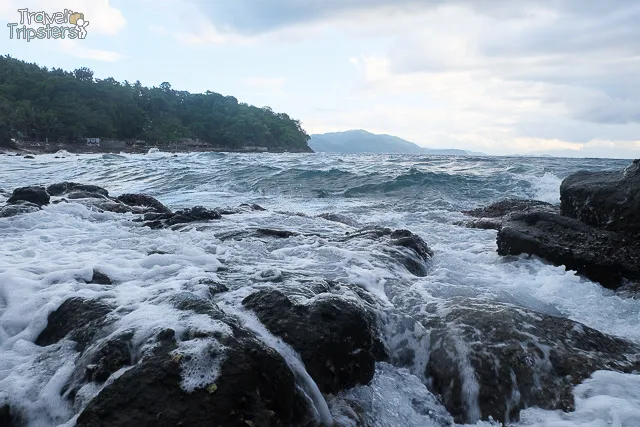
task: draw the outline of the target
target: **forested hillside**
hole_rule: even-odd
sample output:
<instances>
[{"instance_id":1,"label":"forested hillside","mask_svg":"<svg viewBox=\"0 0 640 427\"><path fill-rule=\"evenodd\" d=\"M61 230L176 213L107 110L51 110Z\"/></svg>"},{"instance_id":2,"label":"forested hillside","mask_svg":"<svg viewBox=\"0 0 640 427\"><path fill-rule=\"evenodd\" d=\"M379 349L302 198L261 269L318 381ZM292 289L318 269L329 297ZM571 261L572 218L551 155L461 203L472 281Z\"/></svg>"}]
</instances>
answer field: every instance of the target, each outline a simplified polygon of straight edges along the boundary
<instances>
[{"instance_id":1,"label":"forested hillside","mask_svg":"<svg viewBox=\"0 0 640 427\"><path fill-rule=\"evenodd\" d=\"M139 83L119 82L111 78L95 79L90 68L80 68L70 72L59 69L48 69L6 56L0 56L0 142L8 142L12 139L69 143L80 141L84 138L107 138L130 141L141 140L161 145L178 142L187 138L197 139L217 147L240 148L247 146L262 146L274 150L309 151L307 144L309 137L297 121L282 113L275 113L269 107L260 108L237 102L236 98L211 92L199 94L173 90L170 84L165 82L158 87L146 88Z\"/></svg>"}]
</instances>

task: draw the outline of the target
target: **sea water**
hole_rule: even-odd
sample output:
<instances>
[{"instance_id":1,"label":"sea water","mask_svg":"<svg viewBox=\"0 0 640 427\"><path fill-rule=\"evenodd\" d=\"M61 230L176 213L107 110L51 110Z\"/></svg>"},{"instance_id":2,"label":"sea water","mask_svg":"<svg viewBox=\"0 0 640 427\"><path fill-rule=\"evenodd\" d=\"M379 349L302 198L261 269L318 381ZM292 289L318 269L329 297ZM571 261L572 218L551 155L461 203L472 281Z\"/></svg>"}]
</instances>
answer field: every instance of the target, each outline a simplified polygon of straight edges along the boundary
<instances>
[{"instance_id":1,"label":"sea water","mask_svg":"<svg viewBox=\"0 0 640 427\"><path fill-rule=\"evenodd\" d=\"M226 325L207 316L181 312L169 304L169 296L185 291L207 298L207 287L200 284L202 278L223 282L230 288L217 302L287 358L321 418L349 426L352 402L365 409L370 426L441 426L452 422L447 412L419 378L425 365L401 369L379 362L373 381L324 400L305 373L300 359L291 348L268 333L251 314L242 310L241 300L262 285L278 282L294 289L315 278L337 280L362 286L380 299L381 311L400 312L417 304L435 304L460 295L513 303L545 313L566 317L603 332L640 343L640 301L620 297L562 267L556 267L532 256L502 258L496 254L495 231L463 228L454 224L465 217L459 211L483 206L507 197L530 198L558 204L561 179L578 170L619 170L631 163L627 160L379 155L168 153L155 152L147 154L41 155L32 160L11 156L0 156L0 204L6 200L15 187L70 181L103 186L113 195L142 192L154 196L173 209L200 205L210 208L256 203L268 209L223 217L213 228L185 231L151 230L131 221L133 215L94 211L76 202L51 205L36 213L0 219L0 404L6 400L29 410L29 426L71 425L80 408L61 396L79 355L67 340L45 348L33 343L45 326L48 315L70 296L105 298L123 313L113 333L133 329L135 345L142 349L163 328L225 332ZM531 408L521 412L520 426L609 426L640 427L640 376L599 371L575 388L576 412L568 413ZM412 231L423 237L435 254L426 277L416 278L389 259L382 247L367 241L327 239L368 224ZM224 239L255 227L278 228L301 233L288 239ZM217 361L188 368L211 381L217 374ZM87 285L95 269L107 274L117 286ZM349 225L328 221L317 216L324 213L340 214ZM88 400L101 390L89 385L79 394ZM415 336L416 351L426 351L425 336ZM396 340L391 329L385 338L391 348ZM469 384L469 404L474 406L473 384ZM184 353L202 351L195 342Z\"/></svg>"}]
</instances>

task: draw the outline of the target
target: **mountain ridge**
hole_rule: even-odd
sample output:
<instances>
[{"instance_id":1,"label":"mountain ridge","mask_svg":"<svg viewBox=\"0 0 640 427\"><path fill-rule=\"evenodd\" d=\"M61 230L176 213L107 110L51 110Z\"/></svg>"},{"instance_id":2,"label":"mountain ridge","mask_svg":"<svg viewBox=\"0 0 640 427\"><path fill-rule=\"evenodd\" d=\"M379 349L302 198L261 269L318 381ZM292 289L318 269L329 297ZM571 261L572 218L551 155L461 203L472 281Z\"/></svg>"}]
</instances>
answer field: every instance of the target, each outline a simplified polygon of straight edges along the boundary
<instances>
[{"instance_id":1,"label":"mountain ridge","mask_svg":"<svg viewBox=\"0 0 640 427\"><path fill-rule=\"evenodd\" d=\"M322 134L313 134L308 144L315 152L342 153L368 153L391 154L410 154L445 155L484 155L481 153L475 153L467 150L455 149L437 149L422 147L414 143L392 135L384 134L376 134L360 129L341 132L334 132Z\"/></svg>"}]
</instances>

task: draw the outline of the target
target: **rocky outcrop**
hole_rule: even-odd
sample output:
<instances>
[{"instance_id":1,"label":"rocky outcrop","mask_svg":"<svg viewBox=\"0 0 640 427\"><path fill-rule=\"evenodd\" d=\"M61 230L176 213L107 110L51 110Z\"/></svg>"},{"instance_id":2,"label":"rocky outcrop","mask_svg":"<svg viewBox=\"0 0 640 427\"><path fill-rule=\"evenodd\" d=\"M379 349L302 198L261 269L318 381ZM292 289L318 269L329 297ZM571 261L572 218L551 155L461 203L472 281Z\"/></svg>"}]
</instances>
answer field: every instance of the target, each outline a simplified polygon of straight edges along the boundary
<instances>
[{"instance_id":1,"label":"rocky outcrop","mask_svg":"<svg viewBox=\"0 0 640 427\"><path fill-rule=\"evenodd\" d=\"M284 294L277 290L263 290L249 296L243 300L243 305L253 310L264 325L275 335L280 337L299 353L307 370L323 393L334 393L361 384L368 384L373 377L375 368L375 361L385 359L383 347L376 333L377 329L374 317L362 304L332 294L320 294L304 304L295 304Z\"/></svg>"},{"instance_id":2,"label":"rocky outcrop","mask_svg":"<svg viewBox=\"0 0 640 427\"><path fill-rule=\"evenodd\" d=\"M561 210L563 215L575 218L591 226L640 236L640 158L632 163L633 164L623 171L605 172L580 172L567 177L561 185Z\"/></svg>"},{"instance_id":3,"label":"rocky outcrop","mask_svg":"<svg viewBox=\"0 0 640 427\"><path fill-rule=\"evenodd\" d=\"M556 265L561 265L611 289L626 288L625 294L636 295L634 290L640 282L640 160L636 160L632 165L623 171L615 172L579 172L566 178L561 185L561 208L539 201L505 200L484 208L462 212L479 219L461 222L465 226L498 230L497 242L499 254L504 256L526 254L536 255Z\"/></svg>"},{"instance_id":4,"label":"rocky outcrop","mask_svg":"<svg viewBox=\"0 0 640 427\"><path fill-rule=\"evenodd\" d=\"M11 217L24 214L36 212L42 209L41 207L35 204L28 202L20 201L12 204L8 204L0 208L0 218L4 218Z\"/></svg>"},{"instance_id":5,"label":"rocky outcrop","mask_svg":"<svg viewBox=\"0 0 640 427\"><path fill-rule=\"evenodd\" d=\"M532 212L540 212L559 213L558 207L549 203L535 200L511 199L506 199L485 207L461 212L468 216L475 218L474 220L465 220L457 224L471 228L500 230L503 224L510 219L514 215Z\"/></svg>"},{"instance_id":6,"label":"rocky outcrop","mask_svg":"<svg viewBox=\"0 0 640 427\"><path fill-rule=\"evenodd\" d=\"M156 213L161 214L170 214L172 213L170 209L153 197L148 195L140 194L124 194L116 198L115 200L128 206L148 208L147 211Z\"/></svg>"},{"instance_id":7,"label":"rocky outcrop","mask_svg":"<svg viewBox=\"0 0 640 427\"><path fill-rule=\"evenodd\" d=\"M517 421L520 410L531 406L568 411L574 410L573 388L597 370L610 370L622 372L632 372L640 368L640 347L624 340L609 336L568 319L552 316L505 304L457 298L449 301L440 311L447 314L430 317L423 315L421 321L431 332L430 354L426 374L430 378L433 391L439 394L444 404L458 422L474 422L491 417L502 422Z\"/></svg>"},{"instance_id":8,"label":"rocky outcrop","mask_svg":"<svg viewBox=\"0 0 640 427\"><path fill-rule=\"evenodd\" d=\"M616 289L627 280L640 280L640 241L621 234L594 228L574 219L545 212L533 212L514 216L503 225L497 236L498 253L504 256L508 255L531 254L539 256L556 265L564 265L568 269L576 271L580 274L609 288Z\"/></svg>"},{"instance_id":9,"label":"rocky outcrop","mask_svg":"<svg viewBox=\"0 0 640 427\"><path fill-rule=\"evenodd\" d=\"M37 187L33 186L31 187L26 187L18 188L14 190L11 196L6 203L9 204L14 204L24 202L28 202L38 206L42 206L50 204L50 196L44 187Z\"/></svg>"},{"instance_id":10,"label":"rocky outcrop","mask_svg":"<svg viewBox=\"0 0 640 427\"><path fill-rule=\"evenodd\" d=\"M46 190L50 196L66 196L73 199L82 198L109 198L109 192L105 189L101 187L93 185L88 185L71 182L63 182L48 186ZM70 197L69 194L76 194Z\"/></svg>"},{"instance_id":11,"label":"rocky outcrop","mask_svg":"<svg viewBox=\"0 0 640 427\"><path fill-rule=\"evenodd\" d=\"M273 350L266 347L245 332L238 331L236 336L225 340L225 359L220 368L220 374L216 383L189 393L185 392L181 386L181 365L185 361L176 353L178 347L171 330L162 333L155 350L118 378L91 401L78 418L76 427L93 427L108 426L112 427L147 426L192 426L205 425L228 426L275 426L304 425L310 422L307 402L296 386L294 376L281 356Z\"/></svg>"},{"instance_id":12,"label":"rocky outcrop","mask_svg":"<svg viewBox=\"0 0 640 427\"><path fill-rule=\"evenodd\" d=\"M202 222L219 219L222 217L220 213L214 210L207 209L201 206L197 206L197 207L179 210L174 213L162 214L148 214L144 216L145 226L154 229L168 228L176 225L197 222Z\"/></svg>"},{"instance_id":13,"label":"rocky outcrop","mask_svg":"<svg viewBox=\"0 0 640 427\"><path fill-rule=\"evenodd\" d=\"M81 350L90 342L99 330L108 322L107 315L111 312L112 308L106 304L98 300L93 300L74 297L67 300L48 316L47 324L44 330L40 333L35 342L37 345L46 346L56 343L68 335L70 339L78 343L78 348Z\"/></svg>"},{"instance_id":14,"label":"rocky outcrop","mask_svg":"<svg viewBox=\"0 0 640 427\"><path fill-rule=\"evenodd\" d=\"M393 231L389 228L377 227L367 227L358 231L347 234L344 240L361 239L367 239L384 243L388 246L384 251L404 266L412 274L419 277L424 277L427 273L427 262L433 257L433 253L424 240L419 236L407 230L397 230Z\"/></svg>"}]
</instances>

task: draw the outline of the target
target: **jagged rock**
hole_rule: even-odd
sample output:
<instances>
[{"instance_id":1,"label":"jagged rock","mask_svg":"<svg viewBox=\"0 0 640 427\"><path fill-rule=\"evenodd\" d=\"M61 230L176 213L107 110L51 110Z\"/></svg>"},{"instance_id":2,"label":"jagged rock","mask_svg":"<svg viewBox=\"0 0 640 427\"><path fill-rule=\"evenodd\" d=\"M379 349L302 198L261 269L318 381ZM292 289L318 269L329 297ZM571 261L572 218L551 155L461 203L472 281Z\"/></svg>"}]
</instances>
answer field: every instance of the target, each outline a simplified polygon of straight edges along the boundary
<instances>
[{"instance_id":1,"label":"jagged rock","mask_svg":"<svg viewBox=\"0 0 640 427\"><path fill-rule=\"evenodd\" d=\"M374 374L376 360L381 360L385 358L384 350L377 336L377 328L373 315L365 309L365 305L330 294L322 294L303 304L295 304L282 292L275 290L263 290L249 296L243 300L243 305L253 310L264 325L275 335L279 336L299 353L308 372L323 393L335 393L359 384L368 384Z\"/></svg>"},{"instance_id":2,"label":"jagged rock","mask_svg":"<svg viewBox=\"0 0 640 427\"><path fill-rule=\"evenodd\" d=\"M48 316L47 325L44 330L40 333L35 342L37 345L46 346L56 343L68 335L70 339L77 342L80 350L84 349L88 343L92 340L95 335L107 322L106 316L112 311L110 306L98 300L92 300L74 297L67 300L57 309Z\"/></svg>"},{"instance_id":3,"label":"jagged rock","mask_svg":"<svg viewBox=\"0 0 640 427\"><path fill-rule=\"evenodd\" d=\"M99 271L94 269L93 271L93 275L91 281L88 283L92 284L107 285L111 285L113 284L111 279L106 274L102 273Z\"/></svg>"},{"instance_id":4,"label":"jagged rock","mask_svg":"<svg viewBox=\"0 0 640 427\"><path fill-rule=\"evenodd\" d=\"M14 190L11 196L7 201L7 204L15 204L21 202L27 202L32 203L38 206L48 205L50 201L50 197L45 188L43 187L38 187L33 186L27 187L18 188Z\"/></svg>"},{"instance_id":5,"label":"jagged rock","mask_svg":"<svg viewBox=\"0 0 640 427\"><path fill-rule=\"evenodd\" d=\"M160 214L171 214L171 210L163 204L153 197L143 194L124 194L119 196L116 200L129 206L149 208L150 212L154 212Z\"/></svg>"},{"instance_id":6,"label":"jagged rock","mask_svg":"<svg viewBox=\"0 0 640 427\"><path fill-rule=\"evenodd\" d=\"M133 332L126 332L115 337L99 343L88 348L76 362L76 367L70 379L63 390L65 397L71 400L75 399L78 390L88 382L104 383L112 374L124 367L129 366L135 363L132 345Z\"/></svg>"},{"instance_id":7,"label":"jagged rock","mask_svg":"<svg viewBox=\"0 0 640 427\"><path fill-rule=\"evenodd\" d=\"M171 297L170 300L173 306L180 310L187 311L191 311L197 314L206 314L212 317L222 317L222 311L213 303L190 292L179 292Z\"/></svg>"},{"instance_id":8,"label":"jagged rock","mask_svg":"<svg viewBox=\"0 0 640 427\"><path fill-rule=\"evenodd\" d=\"M20 201L13 204L3 206L0 210L0 218L11 217L23 214L36 212L41 210L40 206L29 202Z\"/></svg>"},{"instance_id":9,"label":"jagged rock","mask_svg":"<svg viewBox=\"0 0 640 427\"><path fill-rule=\"evenodd\" d=\"M498 254L505 255L534 254L556 265L562 265L600 283L606 287L614 289L620 286L625 278L634 281L640 279L640 241L620 234L593 228L575 219L544 212L535 212L513 215L502 227L497 236Z\"/></svg>"},{"instance_id":10,"label":"jagged rock","mask_svg":"<svg viewBox=\"0 0 640 427\"><path fill-rule=\"evenodd\" d=\"M52 196L64 196L70 193L76 192L77 194L73 197L67 196L70 198L106 198L110 196L107 190L101 187L93 185L88 185L71 182L63 182L61 183L53 184L47 187L47 192Z\"/></svg>"},{"instance_id":11,"label":"jagged rock","mask_svg":"<svg viewBox=\"0 0 640 427\"><path fill-rule=\"evenodd\" d=\"M242 204L241 203L240 208L244 209L248 209L254 211L266 211L266 209L261 206L257 204Z\"/></svg>"},{"instance_id":12,"label":"jagged rock","mask_svg":"<svg viewBox=\"0 0 640 427\"><path fill-rule=\"evenodd\" d=\"M632 372L640 368L640 346L624 340L607 335L565 318L551 316L511 305L457 298L447 301L447 307L439 307L443 315L425 316L420 320L431 332L430 354L426 374L430 378L433 391L439 394L446 407L458 422L474 423L481 419L486 420L491 417L502 422L517 421L520 409L535 406L545 409L569 411L574 410L573 387L598 370L612 370L622 372Z\"/></svg>"},{"instance_id":13,"label":"jagged rock","mask_svg":"<svg viewBox=\"0 0 640 427\"><path fill-rule=\"evenodd\" d=\"M264 228L260 228L256 230L256 234L267 236L282 238L286 238L293 237L299 235L299 233L289 231L285 230L269 229Z\"/></svg>"},{"instance_id":14,"label":"jagged rock","mask_svg":"<svg viewBox=\"0 0 640 427\"><path fill-rule=\"evenodd\" d=\"M275 351L266 347L248 335L231 338L225 342L225 359L220 368L220 374L215 383L205 388L188 393L181 388L181 360L171 353L177 348L172 331L160 335L160 341L152 353L105 388L87 406L77 420L76 427L183 426L215 425L220 426L253 426L257 427L299 425L306 425L309 421L309 408L296 386L293 374L282 357Z\"/></svg>"},{"instance_id":15,"label":"jagged rock","mask_svg":"<svg viewBox=\"0 0 640 427\"><path fill-rule=\"evenodd\" d=\"M346 239L364 238L379 241L384 241L388 242L387 252L405 266L409 272L419 277L424 277L427 273L427 267L426 262L433 258L433 253L421 237L407 230L397 230L393 231L389 228L375 227L368 227L353 233L348 233Z\"/></svg>"},{"instance_id":16,"label":"jagged rock","mask_svg":"<svg viewBox=\"0 0 640 427\"><path fill-rule=\"evenodd\" d=\"M344 215L336 213L324 213L317 216L329 221L341 223L355 228L361 227L361 224L354 220Z\"/></svg>"},{"instance_id":17,"label":"jagged rock","mask_svg":"<svg viewBox=\"0 0 640 427\"><path fill-rule=\"evenodd\" d=\"M229 290L227 286L212 279L201 279L198 284L203 284L208 286L209 288L209 293L212 297L216 295L221 293L228 292Z\"/></svg>"},{"instance_id":18,"label":"jagged rock","mask_svg":"<svg viewBox=\"0 0 640 427\"><path fill-rule=\"evenodd\" d=\"M98 193L96 193L85 191L79 191L75 190L65 194L66 198L70 200L85 199L106 199L106 197Z\"/></svg>"},{"instance_id":19,"label":"jagged rock","mask_svg":"<svg viewBox=\"0 0 640 427\"><path fill-rule=\"evenodd\" d=\"M640 235L640 158L632 163L633 164L623 171L607 172L579 172L568 177L563 181L560 189L561 195L561 208L562 214L579 220L589 225L610 230Z\"/></svg>"},{"instance_id":20,"label":"jagged rock","mask_svg":"<svg viewBox=\"0 0 640 427\"><path fill-rule=\"evenodd\" d=\"M500 230L503 224L516 214L521 214L531 212L540 212L559 213L559 209L557 205L553 205L549 203L535 200L511 199L506 199L486 207L463 211L461 213L477 219L458 222L457 225L461 225L470 228L487 229Z\"/></svg>"},{"instance_id":21,"label":"jagged rock","mask_svg":"<svg viewBox=\"0 0 640 427\"><path fill-rule=\"evenodd\" d=\"M145 223L144 225L153 229L158 229L170 227L178 224L182 224L220 219L221 215L216 211L207 209L198 205L197 207L180 210L170 214L147 214L144 218Z\"/></svg>"}]
</instances>

